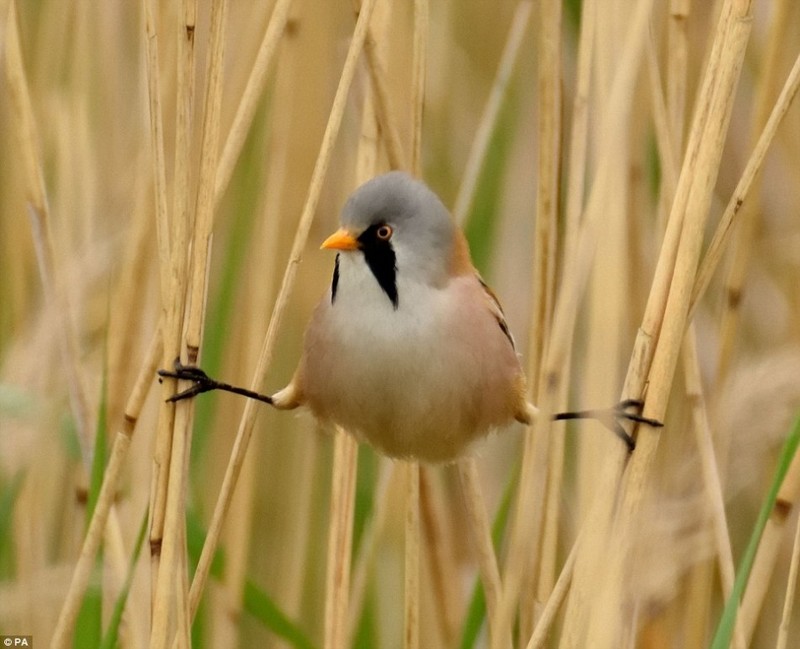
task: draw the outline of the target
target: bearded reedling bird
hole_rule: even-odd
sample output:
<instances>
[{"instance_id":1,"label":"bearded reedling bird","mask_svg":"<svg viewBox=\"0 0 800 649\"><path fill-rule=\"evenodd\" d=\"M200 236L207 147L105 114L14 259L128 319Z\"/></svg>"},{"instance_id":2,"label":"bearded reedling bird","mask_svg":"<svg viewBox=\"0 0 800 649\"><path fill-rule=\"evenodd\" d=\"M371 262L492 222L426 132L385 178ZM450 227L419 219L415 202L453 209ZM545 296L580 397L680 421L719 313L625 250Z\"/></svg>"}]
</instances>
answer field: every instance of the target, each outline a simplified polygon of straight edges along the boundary
<instances>
[{"instance_id":1,"label":"bearded reedling bird","mask_svg":"<svg viewBox=\"0 0 800 649\"><path fill-rule=\"evenodd\" d=\"M538 411L526 398L526 381L500 303L472 266L467 242L442 202L426 185L401 171L383 174L363 184L349 198L341 214L341 228L324 241L321 248L337 251L331 286L314 311L306 331L302 356L290 384L270 397L210 379L200 368L177 365L174 372L159 370L161 376L193 380L194 386L170 398L174 401L218 388L262 400L286 411L305 404L320 421L337 424L390 457L449 463L464 454L472 442L513 421L531 424ZM632 440L615 419L621 417L661 425L625 411L627 407L641 404L625 401L611 411L563 413L555 418L599 417L614 420L613 428L632 448Z\"/></svg>"}]
</instances>

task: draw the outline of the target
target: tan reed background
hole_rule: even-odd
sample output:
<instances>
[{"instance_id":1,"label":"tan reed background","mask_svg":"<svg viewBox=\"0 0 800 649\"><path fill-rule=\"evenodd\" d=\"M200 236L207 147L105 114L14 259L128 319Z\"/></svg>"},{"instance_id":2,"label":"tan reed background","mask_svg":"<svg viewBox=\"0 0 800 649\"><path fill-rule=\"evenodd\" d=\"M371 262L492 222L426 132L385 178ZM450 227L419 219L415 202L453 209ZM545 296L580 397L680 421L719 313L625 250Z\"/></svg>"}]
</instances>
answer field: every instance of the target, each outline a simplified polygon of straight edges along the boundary
<instances>
[{"instance_id":1,"label":"tan reed background","mask_svg":"<svg viewBox=\"0 0 800 649\"><path fill-rule=\"evenodd\" d=\"M0 594L0 634L32 634L37 647L419 647L700 648L710 646L777 465L800 400L800 111L791 105L800 77L800 10L792 0L491 2L273 0L261 3L204 1L106 3L0 0ZM331 277L332 258L317 249L350 191L365 178L391 168L411 169L438 192L467 232L476 265L502 299L530 378L531 395L546 414L647 396L644 414L665 421L664 429L641 428L634 454L597 422L514 427L492 436L456 466L430 467L386 460L341 432L320 430L308 414L277 413L265 405L215 393L173 406L163 402L177 387L154 374L178 355L231 382L272 392L287 383L299 355L304 324ZM800 633L793 597L800 544L796 534L800 465L792 463L763 535L729 646L791 647Z\"/></svg>"}]
</instances>

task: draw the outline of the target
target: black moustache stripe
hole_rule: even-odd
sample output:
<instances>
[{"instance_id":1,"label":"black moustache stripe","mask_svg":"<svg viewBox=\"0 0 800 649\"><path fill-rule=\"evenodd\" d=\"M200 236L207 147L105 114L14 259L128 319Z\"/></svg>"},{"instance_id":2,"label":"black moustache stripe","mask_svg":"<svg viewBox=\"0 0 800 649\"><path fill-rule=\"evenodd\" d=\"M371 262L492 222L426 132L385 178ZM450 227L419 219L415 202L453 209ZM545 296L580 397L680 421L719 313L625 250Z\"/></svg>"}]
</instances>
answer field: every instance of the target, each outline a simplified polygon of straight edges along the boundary
<instances>
[{"instance_id":1,"label":"black moustache stripe","mask_svg":"<svg viewBox=\"0 0 800 649\"><path fill-rule=\"evenodd\" d=\"M372 273L383 291L391 301L395 310L399 307L399 298L397 288L397 278L396 255L390 243L386 242L380 242L380 244L364 246L363 251L366 261Z\"/></svg>"},{"instance_id":2,"label":"black moustache stripe","mask_svg":"<svg viewBox=\"0 0 800 649\"><path fill-rule=\"evenodd\" d=\"M376 232L384 224L380 223L368 227L358 238L359 248L363 254L367 264L382 290L390 300L395 310L399 305L399 299L397 287L397 278L396 255L390 242L379 238ZM331 285L331 303L335 302L340 277L339 260L339 254L336 254L335 263Z\"/></svg>"},{"instance_id":3,"label":"black moustache stripe","mask_svg":"<svg viewBox=\"0 0 800 649\"><path fill-rule=\"evenodd\" d=\"M339 277L339 266L340 256L337 252L335 259L335 263L332 280L331 287L331 303L333 304L335 300L338 287Z\"/></svg>"}]
</instances>

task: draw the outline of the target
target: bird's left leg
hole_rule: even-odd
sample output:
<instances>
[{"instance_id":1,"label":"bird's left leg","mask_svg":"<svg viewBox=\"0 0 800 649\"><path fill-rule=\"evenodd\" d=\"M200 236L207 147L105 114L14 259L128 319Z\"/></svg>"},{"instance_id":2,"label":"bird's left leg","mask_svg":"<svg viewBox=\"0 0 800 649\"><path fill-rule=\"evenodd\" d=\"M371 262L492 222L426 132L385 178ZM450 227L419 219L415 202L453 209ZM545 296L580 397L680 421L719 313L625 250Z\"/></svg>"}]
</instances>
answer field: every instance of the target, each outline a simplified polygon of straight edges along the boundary
<instances>
[{"instance_id":1,"label":"bird's left leg","mask_svg":"<svg viewBox=\"0 0 800 649\"><path fill-rule=\"evenodd\" d=\"M635 450L635 439L622 427L621 420L632 421L638 423L643 423L655 427L663 427L663 422L650 418L644 417L639 414L643 405L642 401L634 399L622 400L612 408L580 411L564 412L554 415L553 420L582 419L596 419L623 440L630 451ZM630 408L634 408L639 412L629 412Z\"/></svg>"}]
</instances>

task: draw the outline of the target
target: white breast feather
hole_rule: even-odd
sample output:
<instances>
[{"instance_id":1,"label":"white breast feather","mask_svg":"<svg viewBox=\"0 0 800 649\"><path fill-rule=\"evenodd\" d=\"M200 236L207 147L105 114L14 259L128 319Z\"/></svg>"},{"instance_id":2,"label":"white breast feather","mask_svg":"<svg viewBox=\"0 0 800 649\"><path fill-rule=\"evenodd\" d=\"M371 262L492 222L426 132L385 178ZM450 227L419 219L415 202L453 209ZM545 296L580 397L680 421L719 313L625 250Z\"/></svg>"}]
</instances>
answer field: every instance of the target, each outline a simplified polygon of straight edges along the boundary
<instances>
[{"instance_id":1,"label":"white breast feather","mask_svg":"<svg viewBox=\"0 0 800 649\"><path fill-rule=\"evenodd\" d=\"M334 304L323 305L314 317L320 319L318 330L325 332L325 344L316 350L307 350L307 360L315 380L307 385L309 406L324 419L330 419L392 456L412 456L435 461L449 458L489 428L513 419L513 404L501 392L510 392L519 369L517 357L488 309L477 313L465 308L464 298L478 281L470 276L455 279L442 289L403 279L403 272L398 273L399 304L397 310L380 287L361 256L343 254L340 258L338 288Z\"/></svg>"}]
</instances>

